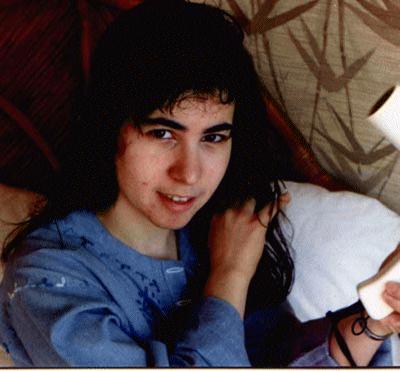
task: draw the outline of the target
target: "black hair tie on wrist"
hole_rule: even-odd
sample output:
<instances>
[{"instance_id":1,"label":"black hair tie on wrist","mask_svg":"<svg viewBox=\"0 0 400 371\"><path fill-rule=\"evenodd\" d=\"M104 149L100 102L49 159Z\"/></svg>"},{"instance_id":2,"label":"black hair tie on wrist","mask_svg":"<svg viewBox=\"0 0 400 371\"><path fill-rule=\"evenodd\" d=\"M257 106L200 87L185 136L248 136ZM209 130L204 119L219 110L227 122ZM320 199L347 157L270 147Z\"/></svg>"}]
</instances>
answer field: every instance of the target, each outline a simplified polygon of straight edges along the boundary
<instances>
[{"instance_id":1,"label":"black hair tie on wrist","mask_svg":"<svg viewBox=\"0 0 400 371\"><path fill-rule=\"evenodd\" d=\"M375 333L370 329L368 327L368 319L370 318L368 315L364 317L362 313L360 313L360 317L357 317L352 324L351 329L353 335L358 336L362 334L363 332L368 337L373 340L378 341L382 341L386 339L391 336L391 333L384 335L379 335ZM360 328L357 332L356 328L357 324Z\"/></svg>"},{"instance_id":2,"label":"black hair tie on wrist","mask_svg":"<svg viewBox=\"0 0 400 371\"><path fill-rule=\"evenodd\" d=\"M363 318L362 313L360 313L360 317L358 317L354 320L352 324L351 329L353 335L358 336L365 332L365 330L367 326L367 322L368 316ZM358 330L356 330L356 326L359 325L360 329Z\"/></svg>"},{"instance_id":3,"label":"black hair tie on wrist","mask_svg":"<svg viewBox=\"0 0 400 371\"><path fill-rule=\"evenodd\" d=\"M381 335L375 334L372 330L368 328L368 319L370 318L368 315L364 316L363 314L365 310L361 302L362 301L358 301L350 306L339 310L335 312L328 312L327 317L331 320L332 324L332 330L335 337L337 343L341 351L346 358L349 363L352 367L357 367L357 366L345 341L339 330L337 325L339 321L346 317L359 313L359 316L355 318L352 324L351 329L353 335L358 336L364 333L368 337L373 340L378 341L382 341L388 338L392 334ZM357 324L360 327L357 330Z\"/></svg>"}]
</instances>

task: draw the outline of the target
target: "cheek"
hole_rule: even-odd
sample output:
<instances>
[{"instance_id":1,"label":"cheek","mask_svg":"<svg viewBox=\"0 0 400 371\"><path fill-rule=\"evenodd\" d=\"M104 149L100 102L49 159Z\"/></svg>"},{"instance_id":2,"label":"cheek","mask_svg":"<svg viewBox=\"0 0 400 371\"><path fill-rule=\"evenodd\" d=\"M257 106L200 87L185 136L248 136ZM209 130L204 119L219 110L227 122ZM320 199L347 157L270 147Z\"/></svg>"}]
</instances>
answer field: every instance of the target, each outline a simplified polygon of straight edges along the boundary
<instances>
[{"instance_id":1,"label":"cheek","mask_svg":"<svg viewBox=\"0 0 400 371\"><path fill-rule=\"evenodd\" d=\"M119 184L121 188L132 188L145 187L149 186L153 178L156 164L154 161L149 162L149 159L145 156L141 155L135 151L125 151L125 153L118 158L116 162L116 166Z\"/></svg>"},{"instance_id":2,"label":"cheek","mask_svg":"<svg viewBox=\"0 0 400 371\"><path fill-rule=\"evenodd\" d=\"M217 156L208 159L207 164L206 179L208 179L208 184L214 188L209 190L213 192L216 189L223 178L225 174L230 160L231 149L229 146L229 150L226 151Z\"/></svg>"}]
</instances>

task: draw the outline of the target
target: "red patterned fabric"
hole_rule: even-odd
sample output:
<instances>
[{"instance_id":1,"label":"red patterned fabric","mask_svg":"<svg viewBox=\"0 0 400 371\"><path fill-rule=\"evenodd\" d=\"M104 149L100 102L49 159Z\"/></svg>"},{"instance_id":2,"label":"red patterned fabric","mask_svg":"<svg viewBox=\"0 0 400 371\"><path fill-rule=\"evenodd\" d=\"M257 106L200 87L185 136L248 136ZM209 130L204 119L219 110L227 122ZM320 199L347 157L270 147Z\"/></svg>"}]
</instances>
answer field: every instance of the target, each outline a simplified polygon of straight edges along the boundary
<instances>
[{"instance_id":1,"label":"red patterned fabric","mask_svg":"<svg viewBox=\"0 0 400 371\"><path fill-rule=\"evenodd\" d=\"M135 5L139 1L114 1L96 2L84 0L70 1L66 0L54 2L45 0L25 1L0 0L0 154L0 182L44 192L58 166L59 159L68 154L66 143L69 125L68 120L74 92L88 74L91 53L98 38L119 11Z\"/></svg>"}]
</instances>

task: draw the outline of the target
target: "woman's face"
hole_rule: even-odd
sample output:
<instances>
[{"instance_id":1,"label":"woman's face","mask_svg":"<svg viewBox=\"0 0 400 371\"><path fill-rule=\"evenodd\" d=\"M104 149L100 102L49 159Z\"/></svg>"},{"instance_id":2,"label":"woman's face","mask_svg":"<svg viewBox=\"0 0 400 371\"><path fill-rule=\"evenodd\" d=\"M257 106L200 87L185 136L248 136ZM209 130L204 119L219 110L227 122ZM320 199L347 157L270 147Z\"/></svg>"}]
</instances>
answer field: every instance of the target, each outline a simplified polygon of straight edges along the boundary
<instances>
[{"instance_id":1,"label":"woman's face","mask_svg":"<svg viewBox=\"0 0 400 371\"><path fill-rule=\"evenodd\" d=\"M122 127L119 152L116 159L116 168L120 192L115 206L124 208L124 214L130 215L132 219L145 218L156 226L169 229L178 229L187 224L198 210L209 200L225 174L231 154L231 133L234 111L234 104L222 104L215 98L190 97L183 100L174 106L172 110L156 110L144 121L139 129L129 124Z\"/></svg>"}]
</instances>

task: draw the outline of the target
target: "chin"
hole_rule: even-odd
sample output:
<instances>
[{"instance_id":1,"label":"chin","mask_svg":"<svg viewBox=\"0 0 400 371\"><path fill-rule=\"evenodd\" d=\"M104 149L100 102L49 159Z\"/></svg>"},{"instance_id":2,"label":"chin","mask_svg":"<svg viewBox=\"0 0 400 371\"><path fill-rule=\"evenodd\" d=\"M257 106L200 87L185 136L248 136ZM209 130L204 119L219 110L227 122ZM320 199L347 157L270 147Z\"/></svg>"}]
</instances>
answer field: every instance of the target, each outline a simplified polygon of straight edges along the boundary
<instances>
[{"instance_id":1,"label":"chin","mask_svg":"<svg viewBox=\"0 0 400 371\"><path fill-rule=\"evenodd\" d=\"M193 217L193 215L189 217L183 217L174 219L170 218L168 219L170 220L157 221L152 222L162 228L166 229L177 230L182 228L186 226L190 222Z\"/></svg>"},{"instance_id":2,"label":"chin","mask_svg":"<svg viewBox=\"0 0 400 371\"><path fill-rule=\"evenodd\" d=\"M177 230L180 229L184 227L189 223L191 219L190 219L183 222L173 222L167 223L165 227L163 227L169 229L173 230Z\"/></svg>"}]
</instances>

